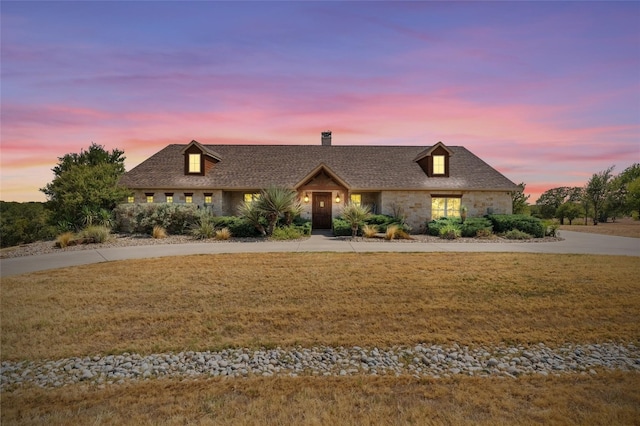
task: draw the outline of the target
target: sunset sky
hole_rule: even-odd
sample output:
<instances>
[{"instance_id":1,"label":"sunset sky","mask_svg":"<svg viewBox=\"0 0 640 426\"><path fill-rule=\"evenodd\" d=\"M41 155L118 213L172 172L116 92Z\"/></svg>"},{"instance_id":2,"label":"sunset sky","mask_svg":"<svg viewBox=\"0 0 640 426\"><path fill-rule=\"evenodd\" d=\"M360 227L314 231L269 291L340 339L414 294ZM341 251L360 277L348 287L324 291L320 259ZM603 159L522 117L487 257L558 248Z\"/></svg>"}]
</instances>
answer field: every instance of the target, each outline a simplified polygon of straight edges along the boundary
<instances>
[{"instance_id":1,"label":"sunset sky","mask_svg":"<svg viewBox=\"0 0 640 426\"><path fill-rule=\"evenodd\" d=\"M640 159L640 2L152 2L17 2L1 1L1 199L5 201L45 201L39 189L49 182L58 156L88 148L91 143L124 150L128 170L168 144L188 142L246 144L319 144L321 131L332 130L334 145L432 145L437 142L466 147L516 183L524 182L532 204L544 190L559 186L583 186L591 175L615 164L615 175Z\"/></svg>"}]
</instances>

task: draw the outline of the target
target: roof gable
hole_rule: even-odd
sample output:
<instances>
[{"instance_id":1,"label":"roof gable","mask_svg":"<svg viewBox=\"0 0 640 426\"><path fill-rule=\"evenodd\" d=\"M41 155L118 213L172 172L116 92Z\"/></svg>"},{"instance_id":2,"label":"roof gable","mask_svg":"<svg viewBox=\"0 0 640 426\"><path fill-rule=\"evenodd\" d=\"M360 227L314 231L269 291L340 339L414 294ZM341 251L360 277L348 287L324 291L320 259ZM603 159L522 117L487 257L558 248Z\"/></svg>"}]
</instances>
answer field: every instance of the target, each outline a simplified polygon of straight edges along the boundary
<instances>
[{"instance_id":1,"label":"roof gable","mask_svg":"<svg viewBox=\"0 0 640 426\"><path fill-rule=\"evenodd\" d=\"M340 188L349 189L349 185L327 166L323 163L321 163L295 185L294 188L297 189L307 186L313 187L316 186L327 188L334 186Z\"/></svg>"},{"instance_id":2,"label":"roof gable","mask_svg":"<svg viewBox=\"0 0 640 426\"><path fill-rule=\"evenodd\" d=\"M198 142L193 139L189 144L188 143L181 152L183 155L188 152L191 151L193 147L196 147L202 154L211 158L217 161L222 161L221 155L204 146Z\"/></svg>"},{"instance_id":3,"label":"roof gable","mask_svg":"<svg viewBox=\"0 0 640 426\"><path fill-rule=\"evenodd\" d=\"M414 160L412 161L418 162L426 157L431 155L435 152L436 153L443 150L445 151L447 155L453 155L453 152L448 148L440 141L439 142L422 152L418 154Z\"/></svg>"}]
</instances>

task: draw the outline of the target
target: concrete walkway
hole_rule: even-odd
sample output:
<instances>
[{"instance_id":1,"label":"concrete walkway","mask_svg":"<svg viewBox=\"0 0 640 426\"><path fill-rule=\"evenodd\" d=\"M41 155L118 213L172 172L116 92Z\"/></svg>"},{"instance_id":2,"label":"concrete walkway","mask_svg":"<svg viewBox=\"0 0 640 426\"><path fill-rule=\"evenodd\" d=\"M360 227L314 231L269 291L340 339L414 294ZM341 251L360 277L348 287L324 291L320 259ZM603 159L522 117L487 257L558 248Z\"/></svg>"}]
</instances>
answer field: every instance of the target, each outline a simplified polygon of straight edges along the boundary
<instances>
[{"instance_id":1,"label":"concrete walkway","mask_svg":"<svg viewBox=\"0 0 640 426\"><path fill-rule=\"evenodd\" d=\"M334 238L328 234L315 234L303 241L236 242L215 243L159 244L161 245L105 248L63 252L34 256L12 258L0 260L0 276L4 277L26 273L110 261L198 254L242 253L295 252L437 252L497 252L530 253L587 254L640 256L640 239L608 236L568 231L561 231L561 236L565 241L533 243L473 243L441 242L431 243L372 241L352 242Z\"/></svg>"}]
</instances>

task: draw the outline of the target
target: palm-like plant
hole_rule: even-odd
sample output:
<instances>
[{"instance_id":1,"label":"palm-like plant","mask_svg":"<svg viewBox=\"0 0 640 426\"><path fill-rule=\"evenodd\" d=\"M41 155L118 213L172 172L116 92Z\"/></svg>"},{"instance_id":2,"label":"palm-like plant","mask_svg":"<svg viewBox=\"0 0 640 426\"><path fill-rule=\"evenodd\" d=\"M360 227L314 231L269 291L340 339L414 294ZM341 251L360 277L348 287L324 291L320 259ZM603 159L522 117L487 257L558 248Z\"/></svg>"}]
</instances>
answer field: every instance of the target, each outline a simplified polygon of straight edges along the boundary
<instances>
[{"instance_id":1,"label":"palm-like plant","mask_svg":"<svg viewBox=\"0 0 640 426\"><path fill-rule=\"evenodd\" d=\"M358 229L361 223L369 217L370 213L370 209L368 206L364 206L357 204L351 203L347 203L344 207L341 214L342 218L347 221L351 225L352 233L352 237L356 237Z\"/></svg>"},{"instance_id":2,"label":"palm-like plant","mask_svg":"<svg viewBox=\"0 0 640 426\"><path fill-rule=\"evenodd\" d=\"M260 198L256 201L258 210L262 213L267 220L268 225L266 234L271 235L279 218L287 215L291 218L300 212L301 207L297 196L297 192L287 188L274 186L271 186L262 190Z\"/></svg>"},{"instance_id":3,"label":"palm-like plant","mask_svg":"<svg viewBox=\"0 0 640 426\"><path fill-rule=\"evenodd\" d=\"M263 236L266 235L266 231L261 221L262 217L262 213L258 206L256 202L243 202L238 209L238 214L244 218L252 224Z\"/></svg>"}]
</instances>

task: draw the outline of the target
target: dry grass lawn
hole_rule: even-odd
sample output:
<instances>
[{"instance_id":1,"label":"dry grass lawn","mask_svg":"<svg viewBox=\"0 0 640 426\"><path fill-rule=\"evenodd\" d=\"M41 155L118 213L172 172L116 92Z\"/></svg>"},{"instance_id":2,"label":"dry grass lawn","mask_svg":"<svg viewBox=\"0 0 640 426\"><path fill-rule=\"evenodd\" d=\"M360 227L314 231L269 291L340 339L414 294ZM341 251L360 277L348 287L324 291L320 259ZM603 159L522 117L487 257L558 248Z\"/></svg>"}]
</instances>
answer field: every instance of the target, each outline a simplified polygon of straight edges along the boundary
<instances>
[{"instance_id":1,"label":"dry grass lawn","mask_svg":"<svg viewBox=\"0 0 640 426\"><path fill-rule=\"evenodd\" d=\"M597 378L585 376L529 377L514 380L469 378L432 380L426 379L375 377L340 378L299 377L253 378L242 380L220 380L212 379L192 381L159 380L134 383L102 389L74 386L55 391L26 389L2 395L2 425L119 425L124 424L147 425L334 425L441 425L541 425L637 424L640 417L640 375L636 373L601 373Z\"/></svg>"},{"instance_id":2,"label":"dry grass lawn","mask_svg":"<svg viewBox=\"0 0 640 426\"><path fill-rule=\"evenodd\" d=\"M566 342L635 341L640 337L640 293L639 289L640 263L636 257L562 255L459 253L410 254L388 253L354 254L327 253L319 254L275 254L204 255L104 263L4 278L1 285L2 359L42 359L128 352L142 353L234 347L340 345L388 346L421 342L475 344L543 342L552 345Z\"/></svg>"},{"instance_id":3,"label":"dry grass lawn","mask_svg":"<svg viewBox=\"0 0 640 426\"><path fill-rule=\"evenodd\" d=\"M417 342L479 344L543 342L547 345L609 341L637 343L640 338L640 263L636 257L521 254L284 253L267 254L208 255L114 262L2 278L0 307L2 360L47 359L128 351L140 353L242 347L312 345L378 346L409 345ZM640 417L640 374L599 371L597 376L521 377L516 380L496 378L416 379L408 377L323 377L178 380L160 379L101 388L77 384L52 391L27 387L0 395L2 425L123 424L308 424L487 424L637 424Z\"/></svg>"},{"instance_id":4,"label":"dry grass lawn","mask_svg":"<svg viewBox=\"0 0 640 426\"><path fill-rule=\"evenodd\" d=\"M572 225L565 224L560 226L559 230L567 230L571 231L595 233L605 235L620 236L627 237L640 238L640 221L629 218L624 218L620 219L616 219L616 222L599 223L595 227L590 219L586 226L583 219L578 219L574 220Z\"/></svg>"}]
</instances>

